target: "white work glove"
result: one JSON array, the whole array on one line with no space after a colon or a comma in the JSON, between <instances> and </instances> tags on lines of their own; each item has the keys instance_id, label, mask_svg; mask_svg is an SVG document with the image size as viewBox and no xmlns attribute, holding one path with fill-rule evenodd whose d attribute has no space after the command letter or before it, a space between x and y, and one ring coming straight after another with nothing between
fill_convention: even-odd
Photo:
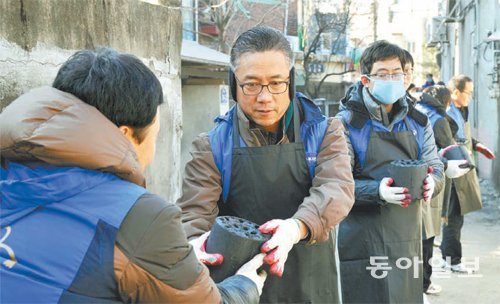
<instances>
[{"instance_id":1,"label":"white work glove","mask_svg":"<svg viewBox=\"0 0 500 304\"><path fill-rule=\"evenodd\" d=\"M431 174L433 172L433 168L432 167L428 167L428 173L424 181L423 187L424 191L423 195L425 203L429 203L433 195L435 187L435 183L434 179Z\"/></svg>"},{"instance_id":2,"label":"white work glove","mask_svg":"<svg viewBox=\"0 0 500 304\"><path fill-rule=\"evenodd\" d=\"M446 177L451 178L457 178L464 175L470 171L471 169L469 162L466 160L448 160L446 161L447 167L445 173ZM458 146L459 145L455 144L446 147L438 151L439 156L446 159L445 155L449 150Z\"/></svg>"},{"instance_id":3,"label":"white work glove","mask_svg":"<svg viewBox=\"0 0 500 304\"><path fill-rule=\"evenodd\" d=\"M292 249L293 245L300 241L301 236L299 224L295 219L290 218L285 220L278 219L270 220L259 227L259 231L262 233L272 233L273 235L270 240L265 243L261 246L261 252L266 253L266 257L264 258L264 262L270 265L270 272L280 277L283 275L284 267L289 251Z\"/></svg>"},{"instance_id":4,"label":"white work glove","mask_svg":"<svg viewBox=\"0 0 500 304\"><path fill-rule=\"evenodd\" d=\"M199 237L188 242L193 246L193 248L196 256L199 261L204 264L212 266L219 265L223 262L223 256L217 253L213 254L206 252L206 244L210 231L203 234Z\"/></svg>"},{"instance_id":5,"label":"white work glove","mask_svg":"<svg viewBox=\"0 0 500 304\"><path fill-rule=\"evenodd\" d=\"M404 208L407 208L411 202L411 196L407 187L390 187L394 182L393 178L386 177L381 180L379 187L379 194L380 198L388 203L399 205Z\"/></svg>"},{"instance_id":6,"label":"white work glove","mask_svg":"<svg viewBox=\"0 0 500 304\"><path fill-rule=\"evenodd\" d=\"M249 261L239 268L235 275L242 275L248 278L253 281L256 285L260 296L261 296L264 283L267 277L267 273L262 269L258 274L257 269L262 266L265 255L264 253L258 254Z\"/></svg>"},{"instance_id":7,"label":"white work glove","mask_svg":"<svg viewBox=\"0 0 500 304\"><path fill-rule=\"evenodd\" d=\"M446 177L451 178L451 179L460 177L468 173L471 169L467 160L448 160L447 163L447 167L445 171Z\"/></svg>"}]
</instances>

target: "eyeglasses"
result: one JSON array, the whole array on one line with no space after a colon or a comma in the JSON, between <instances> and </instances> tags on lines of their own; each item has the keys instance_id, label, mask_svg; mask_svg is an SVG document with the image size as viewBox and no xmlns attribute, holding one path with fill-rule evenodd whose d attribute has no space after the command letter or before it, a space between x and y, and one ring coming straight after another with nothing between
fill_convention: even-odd
<instances>
[{"instance_id":1,"label":"eyeglasses","mask_svg":"<svg viewBox=\"0 0 500 304\"><path fill-rule=\"evenodd\" d=\"M409 76L412 75L414 70L412 69L414 68L409 68L411 69L405 69L404 72L405 76Z\"/></svg>"},{"instance_id":2,"label":"eyeglasses","mask_svg":"<svg viewBox=\"0 0 500 304\"><path fill-rule=\"evenodd\" d=\"M376 79L383 80L403 80L406 75L405 73L388 74L384 73L381 73L377 74L372 74L366 75Z\"/></svg>"},{"instance_id":3,"label":"eyeglasses","mask_svg":"<svg viewBox=\"0 0 500 304\"><path fill-rule=\"evenodd\" d=\"M472 95L472 92L463 91L460 93L463 93L469 96Z\"/></svg>"},{"instance_id":4,"label":"eyeglasses","mask_svg":"<svg viewBox=\"0 0 500 304\"><path fill-rule=\"evenodd\" d=\"M256 83L241 83L240 82L236 77L236 79L240 84L238 85L240 86L242 90L244 95L250 96L254 96L258 95L262 92L264 87L267 87L268 92L272 94L281 94L287 91L289 84L289 80L285 81L273 81L266 85L264 85Z\"/></svg>"}]
</instances>

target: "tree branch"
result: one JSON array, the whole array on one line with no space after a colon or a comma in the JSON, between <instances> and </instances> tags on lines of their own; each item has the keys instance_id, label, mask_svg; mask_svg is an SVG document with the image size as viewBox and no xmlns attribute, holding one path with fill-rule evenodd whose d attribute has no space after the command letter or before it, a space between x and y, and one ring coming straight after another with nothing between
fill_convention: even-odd
<instances>
[{"instance_id":1,"label":"tree branch","mask_svg":"<svg viewBox=\"0 0 500 304\"><path fill-rule=\"evenodd\" d=\"M274 11L277 7L281 6L281 4L277 4L275 5L263 15L260 19L256 24L255 26L257 26L261 25L268 15Z\"/></svg>"},{"instance_id":2,"label":"tree branch","mask_svg":"<svg viewBox=\"0 0 500 304\"><path fill-rule=\"evenodd\" d=\"M319 95L320 89L323 84L328 77L333 76L337 76L342 75L356 71L354 70L346 70L348 71L338 72L328 73L324 75L318 84L315 88L315 92L314 97L315 99Z\"/></svg>"},{"instance_id":3,"label":"tree branch","mask_svg":"<svg viewBox=\"0 0 500 304\"><path fill-rule=\"evenodd\" d=\"M185 31L201 35L202 36L210 38L213 40L217 40L217 37L211 36L213 35L208 34L198 31L194 31L186 28L182 28L183 31Z\"/></svg>"}]
</instances>

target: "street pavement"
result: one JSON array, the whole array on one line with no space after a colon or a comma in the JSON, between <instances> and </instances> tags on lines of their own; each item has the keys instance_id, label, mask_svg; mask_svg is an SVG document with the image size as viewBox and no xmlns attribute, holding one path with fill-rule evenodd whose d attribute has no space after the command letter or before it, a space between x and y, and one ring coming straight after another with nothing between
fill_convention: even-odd
<instances>
[{"instance_id":1,"label":"street pavement","mask_svg":"<svg viewBox=\"0 0 500 304\"><path fill-rule=\"evenodd\" d=\"M451 303L456 304L462 303L495 304L500 303L500 196L495 191L488 180L480 180L483 199L483 209L466 215L462 235L463 254L468 268L478 268L477 272L471 275L457 274L437 268L433 270L432 282L441 285L443 289L439 295L427 295L428 303L435 304ZM434 247L434 256L441 256L440 248Z\"/></svg>"}]
</instances>

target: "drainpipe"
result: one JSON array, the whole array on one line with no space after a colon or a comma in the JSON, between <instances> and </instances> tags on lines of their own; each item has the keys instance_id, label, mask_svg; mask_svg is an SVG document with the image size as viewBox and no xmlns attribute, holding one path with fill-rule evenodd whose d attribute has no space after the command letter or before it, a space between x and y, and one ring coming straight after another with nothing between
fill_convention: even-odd
<instances>
[{"instance_id":1,"label":"drainpipe","mask_svg":"<svg viewBox=\"0 0 500 304\"><path fill-rule=\"evenodd\" d=\"M285 8L284 25L284 31L283 29L284 36L287 36L288 19L289 9L289 0L286 0Z\"/></svg>"},{"instance_id":2,"label":"drainpipe","mask_svg":"<svg viewBox=\"0 0 500 304\"><path fill-rule=\"evenodd\" d=\"M479 0L474 0L474 13L475 18L474 31L476 40L475 43L476 47L475 51L476 51L474 63L474 73L473 78L478 86L479 82L479 72L480 48L480 42L479 19ZM479 100L478 96L480 91L476 89L474 91L474 124L473 124L476 129L478 128L478 124L479 114L478 115L479 107Z\"/></svg>"}]
</instances>

